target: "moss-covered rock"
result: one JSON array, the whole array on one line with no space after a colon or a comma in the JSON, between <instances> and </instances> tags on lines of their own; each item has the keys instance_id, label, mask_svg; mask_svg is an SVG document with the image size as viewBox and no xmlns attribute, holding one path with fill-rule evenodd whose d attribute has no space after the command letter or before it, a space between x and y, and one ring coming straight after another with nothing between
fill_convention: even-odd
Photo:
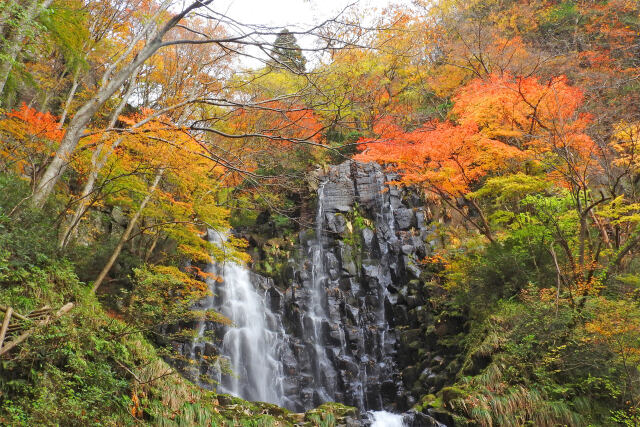
<instances>
[{"instance_id":1,"label":"moss-covered rock","mask_svg":"<svg viewBox=\"0 0 640 427\"><path fill-rule=\"evenodd\" d=\"M462 398L466 396L467 392L457 387L450 386L448 387L443 387L440 393L441 397L442 395L442 400L445 404L453 400Z\"/></svg>"},{"instance_id":2,"label":"moss-covered rock","mask_svg":"<svg viewBox=\"0 0 640 427\"><path fill-rule=\"evenodd\" d=\"M358 411L356 408L333 402L327 402L312 410L305 412L304 421L308 423L309 426L325 426L346 425L351 421L358 417Z\"/></svg>"}]
</instances>

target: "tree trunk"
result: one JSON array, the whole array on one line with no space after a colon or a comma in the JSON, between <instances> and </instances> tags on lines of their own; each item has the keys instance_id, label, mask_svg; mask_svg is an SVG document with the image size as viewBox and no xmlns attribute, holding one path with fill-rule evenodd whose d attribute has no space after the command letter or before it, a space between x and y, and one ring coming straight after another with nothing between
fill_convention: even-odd
<instances>
[{"instance_id":1,"label":"tree trunk","mask_svg":"<svg viewBox=\"0 0 640 427\"><path fill-rule=\"evenodd\" d=\"M579 213L579 266L581 270L580 274L584 273L585 259L586 244L587 236L587 224L586 213Z\"/></svg>"},{"instance_id":2,"label":"tree trunk","mask_svg":"<svg viewBox=\"0 0 640 427\"><path fill-rule=\"evenodd\" d=\"M21 48L22 43L25 36L23 28L17 28L11 37L7 41L6 49L4 51L8 58L4 62L0 63L0 94L3 94L10 73L13 68L14 63Z\"/></svg>"},{"instance_id":3,"label":"tree trunk","mask_svg":"<svg viewBox=\"0 0 640 427\"><path fill-rule=\"evenodd\" d=\"M607 231L592 210L589 213L591 217L594 224L595 224L599 231L602 239L609 249L613 250L614 249L609 237Z\"/></svg>"},{"instance_id":4,"label":"tree trunk","mask_svg":"<svg viewBox=\"0 0 640 427\"><path fill-rule=\"evenodd\" d=\"M58 180L64 172L78 143L83 132L93 116L106 101L103 94L99 94L81 107L81 108L74 116L70 123L55 155L36 185L33 195L32 202L36 207L42 207L53 190Z\"/></svg>"},{"instance_id":5,"label":"tree trunk","mask_svg":"<svg viewBox=\"0 0 640 427\"><path fill-rule=\"evenodd\" d=\"M75 96L75 94L79 85L80 66L77 67L74 73L73 82L64 106L58 125L58 129L62 129L65 121L72 101Z\"/></svg>"},{"instance_id":6,"label":"tree trunk","mask_svg":"<svg viewBox=\"0 0 640 427\"><path fill-rule=\"evenodd\" d=\"M179 21L191 11L209 4L213 0L193 2L180 13L172 17L165 26L155 32L151 39L136 55L133 60L125 65L110 78L104 78L102 83L95 96L83 105L76 113L71 120L64 136L55 155L36 186L32 198L33 206L42 207L53 190L57 182L64 172L81 137L94 115L98 111L138 68L158 50L162 47L164 35L179 23Z\"/></svg>"},{"instance_id":7,"label":"tree trunk","mask_svg":"<svg viewBox=\"0 0 640 427\"><path fill-rule=\"evenodd\" d=\"M123 138L121 137L117 139L108 147L106 147L106 142L103 135L102 141L92 155L91 162L92 166L80 196L78 205L71 220L68 223L66 228L61 235L58 245L59 249L63 249L68 243L70 239L73 235L82 217L90 204L88 200L89 195L93 192L99 174L113 150L122 142ZM137 70L132 77L120 103L112 113L111 117L108 124L108 129L113 128L119 116L122 112L127 103L128 99L132 93L135 86L135 80L137 76Z\"/></svg>"},{"instance_id":8,"label":"tree trunk","mask_svg":"<svg viewBox=\"0 0 640 427\"><path fill-rule=\"evenodd\" d=\"M148 193L143 200L135 214L131 219L126 229L120 238L112 254L107 263L101 271L93 285L92 292L95 293L103 281L117 259L124 245L128 239L141 215L143 210L151 199L160 181L164 171L161 167L156 174L152 185L150 188Z\"/></svg>"},{"instance_id":9,"label":"tree trunk","mask_svg":"<svg viewBox=\"0 0 640 427\"><path fill-rule=\"evenodd\" d=\"M90 204L86 202L86 198L93 192L98 175L106 163L109 156L119 145L125 138L120 137L111 144L105 152L103 144L96 150L92 156L92 167L80 197L79 199L80 203L77 208L72 219L69 223L69 228L62 233L59 243L59 249L64 249L77 230L77 226L80 220L88 208ZM150 122L154 117L158 117L163 113L182 106L188 104L190 100L186 100L175 105L158 111L154 114L138 122L129 129L136 129ZM180 118L177 123L180 124L184 121ZM98 160L99 155L103 156Z\"/></svg>"},{"instance_id":10,"label":"tree trunk","mask_svg":"<svg viewBox=\"0 0 640 427\"><path fill-rule=\"evenodd\" d=\"M144 262L147 263L151 257L155 248L156 247L159 240L160 234L159 230L158 232L157 230L153 238L149 247L146 252L145 256L144 257Z\"/></svg>"}]
</instances>

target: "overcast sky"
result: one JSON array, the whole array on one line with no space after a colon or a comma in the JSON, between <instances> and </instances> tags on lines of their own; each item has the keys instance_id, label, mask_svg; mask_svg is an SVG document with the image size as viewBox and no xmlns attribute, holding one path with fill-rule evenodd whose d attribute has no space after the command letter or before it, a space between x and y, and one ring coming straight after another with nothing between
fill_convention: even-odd
<instances>
[{"instance_id":1,"label":"overcast sky","mask_svg":"<svg viewBox=\"0 0 640 427\"><path fill-rule=\"evenodd\" d=\"M214 9L243 24L252 24L281 27L286 27L292 31L299 30L303 31L313 25L335 16L346 7L351 5L360 10L365 10L375 17L375 11L380 11L390 5L400 3L409 4L410 0L278 0L216 0ZM313 48L314 38L298 37L298 43L304 48ZM244 66L251 67L260 67L262 63L245 58L241 61ZM310 53L306 51L305 56L313 63L314 59ZM258 51L252 51L251 54L263 56Z\"/></svg>"},{"instance_id":2,"label":"overcast sky","mask_svg":"<svg viewBox=\"0 0 640 427\"><path fill-rule=\"evenodd\" d=\"M334 15L352 3L356 3L358 8L383 8L398 1L384 0L362 0L358 1L340 0L220 0L215 3L218 11L228 10L228 15L244 23L280 26L287 26L292 28L311 25Z\"/></svg>"}]
</instances>

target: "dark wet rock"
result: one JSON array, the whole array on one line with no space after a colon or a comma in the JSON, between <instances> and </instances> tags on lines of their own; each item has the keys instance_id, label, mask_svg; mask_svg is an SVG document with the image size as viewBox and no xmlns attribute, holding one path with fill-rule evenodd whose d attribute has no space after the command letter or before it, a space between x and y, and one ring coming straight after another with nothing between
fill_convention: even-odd
<instances>
[{"instance_id":1,"label":"dark wet rock","mask_svg":"<svg viewBox=\"0 0 640 427\"><path fill-rule=\"evenodd\" d=\"M410 277L415 279L419 279L422 272L421 270L410 256L405 255L402 257L405 267L406 271Z\"/></svg>"},{"instance_id":2,"label":"dark wet rock","mask_svg":"<svg viewBox=\"0 0 640 427\"><path fill-rule=\"evenodd\" d=\"M111 211L111 217L112 221L122 227L126 227L129 221L128 217L125 214L122 209L118 207L114 207Z\"/></svg>"},{"instance_id":3,"label":"dark wet rock","mask_svg":"<svg viewBox=\"0 0 640 427\"><path fill-rule=\"evenodd\" d=\"M383 206L382 190L384 189L385 178L381 171L381 167L375 163L357 164L352 163L353 167L353 178L355 182L355 188L357 192L358 202L363 206L372 211L381 209Z\"/></svg>"},{"instance_id":4,"label":"dark wet rock","mask_svg":"<svg viewBox=\"0 0 640 427\"><path fill-rule=\"evenodd\" d=\"M265 277L256 273L249 271L250 280L253 285L260 289L264 292L269 288L273 287L273 281L271 278Z\"/></svg>"},{"instance_id":5,"label":"dark wet rock","mask_svg":"<svg viewBox=\"0 0 640 427\"><path fill-rule=\"evenodd\" d=\"M416 248L412 245L406 244L407 245L402 245L401 249L402 253L406 255L410 255L414 252Z\"/></svg>"},{"instance_id":6,"label":"dark wet rock","mask_svg":"<svg viewBox=\"0 0 640 427\"><path fill-rule=\"evenodd\" d=\"M267 291L267 295L270 308L271 312L282 312L282 306L283 296L281 292L276 288L272 286Z\"/></svg>"},{"instance_id":7,"label":"dark wet rock","mask_svg":"<svg viewBox=\"0 0 640 427\"><path fill-rule=\"evenodd\" d=\"M359 407L361 411L384 408L396 412L408 411L428 390L437 389L455 376L456 365L450 363L451 355L438 355L438 339L461 329L458 319L448 320L441 326L435 325L424 276L419 260L430 254L436 244L431 223L433 214L405 189L386 184L398 177L393 174L385 174L379 165L348 161L317 174L322 186L323 225L319 233L311 229L300 232L298 246L275 285L272 280L252 273L251 281L264 297L273 314L267 321L270 330L282 335L282 367L286 377L283 383L287 406L295 411L310 410L326 400L336 400ZM404 418L408 427L439 425L430 415L410 410ZM316 314L314 279L323 291L319 304L324 314L321 322L312 319ZM357 414L343 415L340 425L368 425ZM348 227L347 218L353 218L356 202L358 206L357 214L366 217L366 227L356 228L354 220ZM222 342L215 341L204 347L204 354L212 354ZM323 255L318 259L309 256L320 241ZM183 343L183 354L187 354L189 343ZM316 335L322 347L318 349L315 341Z\"/></svg>"},{"instance_id":8,"label":"dark wet rock","mask_svg":"<svg viewBox=\"0 0 640 427\"><path fill-rule=\"evenodd\" d=\"M215 356L218 352L216 347L211 343L207 343L209 342L205 343L204 348L203 354L208 357Z\"/></svg>"},{"instance_id":9,"label":"dark wet rock","mask_svg":"<svg viewBox=\"0 0 640 427\"><path fill-rule=\"evenodd\" d=\"M406 230L412 227L416 227L416 219L413 210L408 208L397 208L394 212L395 219L399 229L402 230Z\"/></svg>"},{"instance_id":10,"label":"dark wet rock","mask_svg":"<svg viewBox=\"0 0 640 427\"><path fill-rule=\"evenodd\" d=\"M445 426L454 426L456 425L454 420L450 413L443 409L439 408L431 408L428 410L429 416L430 416Z\"/></svg>"},{"instance_id":11,"label":"dark wet rock","mask_svg":"<svg viewBox=\"0 0 640 427\"><path fill-rule=\"evenodd\" d=\"M407 427L438 427L442 425L434 418L429 415L413 410L411 410L404 414L403 421Z\"/></svg>"},{"instance_id":12,"label":"dark wet rock","mask_svg":"<svg viewBox=\"0 0 640 427\"><path fill-rule=\"evenodd\" d=\"M369 228L363 228L361 232L365 249L369 252L372 248L374 243L373 244L374 238L375 236L374 231Z\"/></svg>"},{"instance_id":13,"label":"dark wet rock","mask_svg":"<svg viewBox=\"0 0 640 427\"><path fill-rule=\"evenodd\" d=\"M418 210L415 214L416 222L416 227L420 230L426 230L427 228L427 224L425 214L422 210Z\"/></svg>"},{"instance_id":14,"label":"dark wet rock","mask_svg":"<svg viewBox=\"0 0 640 427\"><path fill-rule=\"evenodd\" d=\"M331 170L325 178L326 182L324 189L323 209L327 212L348 212L352 207L354 203L356 194L353 181L351 179L350 174L351 162L345 162Z\"/></svg>"},{"instance_id":15,"label":"dark wet rock","mask_svg":"<svg viewBox=\"0 0 640 427\"><path fill-rule=\"evenodd\" d=\"M327 271L332 272L330 271L336 272L332 275L331 279L333 280L337 279L337 273L340 269L340 264L337 257L336 256L333 252L327 252L323 255L325 255L324 260L325 266Z\"/></svg>"},{"instance_id":16,"label":"dark wet rock","mask_svg":"<svg viewBox=\"0 0 640 427\"><path fill-rule=\"evenodd\" d=\"M343 214L335 213L337 214L331 213L326 213L326 226L329 231L336 234L341 234L345 232L346 228L347 222Z\"/></svg>"}]
</instances>

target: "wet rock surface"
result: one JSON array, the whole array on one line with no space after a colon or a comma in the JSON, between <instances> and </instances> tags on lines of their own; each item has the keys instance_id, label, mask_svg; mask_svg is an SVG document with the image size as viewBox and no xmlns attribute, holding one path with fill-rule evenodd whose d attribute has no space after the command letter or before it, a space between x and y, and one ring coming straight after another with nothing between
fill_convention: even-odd
<instances>
[{"instance_id":1,"label":"wet rock surface","mask_svg":"<svg viewBox=\"0 0 640 427\"><path fill-rule=\"evenodd\" d=\"M453 318L436 325L428 302L430 296L425 286L422 259L432 253L433 227L427 219L429 215L416 197L387 183L397 178L383 171L379 165L347 161L330 169L321 175L316 230L305 230L300 233L299 246L294 259L289 260L290 278L282 287L256 274L251 274L251 280L271 313L267 325L280 341L278 349L282 368L283 400L278 403L296 412L308 411L330 400L358 408L361 413L370 410L385 410L404 414L406 426L438 426L437 415L410 410L424 394L436 392L444 385L452 358L447 354L456 350L437 347L438 331L449 327L446 333L455 334L462 326ZM200 373L210 373L217 369L201 357L214 354L226 327L213 323L205 325L215 338L195 357ZM193 354L191 343L173 343L182 355ZM349 425L367 425L354 415L349 417Z\"/></svg>"},{"instance_id":2,"label":"wet rock surface","mask_svg":"<svg viewBox=\"0 0 640 427\"><path fill-rule=\"evenodd\" d=\"M289 337L298 345L308 350L307 354L299 358L297 366L298 371L315 379L313 386L322 390L329 398L365 410L406 410L410 401L398 360L398 351L402 348L397 327L407 322L406 310L398 310L398 292L419 272L408 269L418 264L418 254L424 255L432 251L425 242L431 231L424 221L418 229L415 212L420 208L404 205L402 191L386 183L397 177L384 173L378 164L364 164L348 161L330 169L321 179L323 188L319 195L321 228L317 229L315 238L304 240L300 248L294 278L290 285L296 291L286 293L284 304L284 317L290 325L299 322L298 309L305 313L313 312L311 304L319 303L312 298L314 284L312 277L320 271L325 298L320 301L326 314L321 330L320 339L330 363L325 378L314 373L314 361L320 357L308 343L309 337L303 334ZM305 409L321 403L321 395L314 395L313 401L297 400L297 409ZM318 245L322 246L321 266L308 262ZM300 395L304 387L301 383L294 393ZM311 328L311 322L301 329Z\"/></svg>"}]
</instances>

